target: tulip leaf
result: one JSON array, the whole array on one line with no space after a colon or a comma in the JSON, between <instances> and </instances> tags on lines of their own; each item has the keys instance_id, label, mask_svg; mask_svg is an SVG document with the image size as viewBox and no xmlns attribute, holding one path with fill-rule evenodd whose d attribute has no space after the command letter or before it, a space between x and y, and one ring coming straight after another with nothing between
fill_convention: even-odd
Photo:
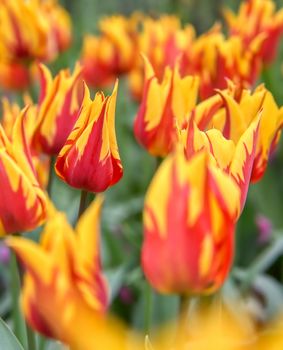
<instances>
[{"instance_id":1,"label":"tulip leaf","mask_svg":"<svg viewBox=\"0 0 283 350\"><path fill-rule=\"evenodd\" d=\"M3 320L0 317L0 347L1 349L10 350L24 350L23 348L15 336Z\"/></svg>"},{"instance_id":2,"label":"tulip leaf","mask_svg":"<svg viewBox=\"0 0 283 350\"><path fill-rule=\"evenodd\" d=\"M124 265L114 269L110 269L105 272L106 277L108 281L110 288L110 301L112 302L114 298L115 298L123 284L127 271L127 267Z\"/></svg>"},{"instance_id":3,"label":"tulip leaf","mask_svg":"<svg viewBox=\"0 0 283 350\"><path fill-rule=\"evenodd\" d=\"M275 261L279 257L283 254L283 238L278 235L280 237L276 237L265 250L261 253L244 273L241 273L239 277L240 277L242 283L241 288L242 291L246 291L253 282L256 276L270 268Z\"/></svg>"},{"instance_id":4,"label":"tulip leaf","mask_svg":"<svg viewBox=\"0 0 283 350\"><path fill-rule=\"evenodd\" d=\"M257 294L260 294L264 299L264 321L266 322L275 316L283 310L278 306L283 304L283 289L281 284L272 277L267 275L260 275L256 277L252 287L256 290Z\"/></svg>"}]
</instances>

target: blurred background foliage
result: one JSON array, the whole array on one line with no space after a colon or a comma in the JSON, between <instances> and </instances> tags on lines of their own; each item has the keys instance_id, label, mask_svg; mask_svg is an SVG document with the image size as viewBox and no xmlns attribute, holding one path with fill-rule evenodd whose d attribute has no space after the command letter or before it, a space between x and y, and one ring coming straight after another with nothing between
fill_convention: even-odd
<instances>
[{"instance_id":1,"label":"blurred background foliage","mask_svg":"<svg viewBox=\"0 0 283 350\"><path fill-rule=\"evenodd\" d=\"M134 117L138 106L131 99L128 93L125 79L120 79L116 117L117 135L120 153L124 168L124 177L117 185L107 191L103 214L102 237L102 247L103 265L111 288L111 310L133 325L142 329L149 322L157 325L175 316L178 309L178 299L173 296L161 296L151 290L144 279L140 266L140 250L142 239L142 211L144 195L157 166L156 160L140 147L135 140L132 129ZM248 305L253 299L251 311L257 315L259 324L275 314L283 304L283 243L283 141L281 140L278 150L271 160L263 180L259 183L251 185L246 205L237 227L234 269L222 292L224 296L229 296L231 300L238 295L243 295ZM199 34L207 30L217 21L222 21L222 7L226 6L236 10L240 2L233 0L75 0L62 0L61 2L71 14L73 21L74 42L72 47L51 65L54 72L66 67L73 67L80 54L84 33L97 33L97 23L102 17L118 13L128 15L135 11L141 11L152 16L159 16L162 12L178 15L183 23L192 22ZM72 189L56 178L51 194L58 208L67 212L71 221L75 221L79 200L79 192ZM282 74L283 54L282 42L277 58L272 67L266 67L259 82L264 82L274 95L278 104L283 106L283 78ZM260 240L260 232L256 224L257 215L263 215L271 221L273 228L272 234L268 235L264 241ZM9 309L9 295L6 299L1 297L0 310L1 315L6 317ZM277 8L283 7L283 0L277 0ZM4 285L8 276L3 272Z\"/></svg>"}]
</instances>

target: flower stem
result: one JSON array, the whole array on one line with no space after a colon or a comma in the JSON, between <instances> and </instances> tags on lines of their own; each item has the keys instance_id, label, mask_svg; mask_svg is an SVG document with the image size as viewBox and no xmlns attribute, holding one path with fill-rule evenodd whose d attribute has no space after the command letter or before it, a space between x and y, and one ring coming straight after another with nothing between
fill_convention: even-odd
<instances>
[{"instance_id":1,"label":"flower stem","mask_svg":"<svg viewBox=\"0 0 283 350\"><path fill-rule=\"evenodd\" d=\"M88 192L84 190L82 190L81 193L80 202L79 207L77 221L83 213L87 207L87 200Z\"/></svg>"},{"instance_id":2,"label":"flower stem","mask_svg":"<svg viewBox=\"0 0 283 350\"><path fill-rule=\"evenodd\" d=\"M25 345L26 342L28 350L36 350L35 335L28 325L25 321L21 312L19 302L20 293L22 280L22 276L21 267L18 262L15 253L11 252L10 264L11 276L11 288L12 300L13 304L12 313L14 332L16 336L19 340L21 344Z\"/></svg>"},{"instance_id":3,"label":"flower stem","mask_svg":"<svg viewBox=\"0 0 283 350\"><path fill-rule=\"evenodd\" d=\"M179 307L178 316L177 326L176 335L176 343L181 344L185 343L186 335L186 329L188 325L188 316L189 308L191 301L191 297L184 295L180 295Z\"/></svg>"},{"instance_id":4,"label":"flower stem","mask_svg":"<svg viewBox=\"0 0 283 350\"><path fill-rule=\"evenodd\" d=\"M179 317L181 317L188 312L191 299L189 296L181 295L180 294L179 307Z\"/></svg>"},{"instance_id":5,"label":"flower stem","mask_svg":"<svg viewBox=\"0 0 283 350\"><path fill-rule=\"evenodd\" d=\"M54 172L55 158L56 157L52 156L50 158L50 162L49 175L48 180L47 189L46 189L49 196L51 199L52 184L54 176Z\"/></svg>"},{"instance_id":6,"label":"flower stem","mask_svg":"<svg viewBox=\"0 0 283 350\"><path fill-rule=\"evenodd\" d=\"M20 278L18 270L17 262L15 254L11 251L10 262L10 287L12 299L12 314L13 330L20 343L24 345L25 343L24 329L23 326L24 322L23 318L21 314L19 303L19 298L21 286Z\"/></svg>"},{"instance_id":7,"label":"flower stem","mask_svg":"<svg viewBox=\"0 0 283 350\"><path fill-rule=\"evenodd\" d=\"M152 305L153 293L152 289L150 285L146 280L145 283L145 303L144 322L144 329L145 335L149 335L151 325L152 313Z\"/></svg>"},{"instance_id":8,"label":"flower stem","mask_svg":"<svg viewBox=\"0 0 283 350\"><path fill-rule=\"evenodd\" d=\"M31 329L27 323L26 324L26 331L27 335L28 349L31 350L35 350L37 349L36 344L35 334L32 329Z\"/></svg>"}]
</instances>

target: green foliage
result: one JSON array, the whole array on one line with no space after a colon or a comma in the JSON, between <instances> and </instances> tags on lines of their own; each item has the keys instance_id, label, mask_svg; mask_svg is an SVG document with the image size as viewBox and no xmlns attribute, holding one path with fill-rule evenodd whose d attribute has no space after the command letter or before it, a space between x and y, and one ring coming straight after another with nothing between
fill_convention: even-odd
<instances>
[{"instance_id":1,"label":"green foliage","mask_svg":"<svg viewBox=\"0 0 283 350\"><path fill-rule=\"evenodd\" d=\"M0 318L0 334L1 344L1 348L7 350L24 350L22 346L20 344L15 336L11 331L5 322Z\"/></svg>"}]
</instances>

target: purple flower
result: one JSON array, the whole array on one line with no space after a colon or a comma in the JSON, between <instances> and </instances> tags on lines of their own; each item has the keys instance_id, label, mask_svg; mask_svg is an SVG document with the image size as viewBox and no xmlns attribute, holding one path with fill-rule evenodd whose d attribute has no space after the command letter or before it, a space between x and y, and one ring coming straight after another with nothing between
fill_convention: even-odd
<instances>
[{"instance_id":1,"label":"purple flower","mask_svg":"<svg viewBox=\"0 0 283 350\"><path fill-rule=\"evenodd\" d=\"M0 263L3 264L7 264L9 262L10 256L10 250L4 243L0 243Z\"/></svg>"},{"instance_id":2,"label":"purple flower","mask_svg":"<svg viewBox=\"0 0 283 350\"><path fill-rule=\"evenodd\" d=\"M267 243L270 239L273 230L273 226L271 221L266 217L260 214L256 216L255 222L259 232L259 236L258 239L259 243Z\"/></svg>"},{"instance_id":3,"label":"purple flower","mask_svg":"<svg viewBox=\"0 0 283 350\"><path fill-rule=\"evenodd\" d=\"M131 289L126 286L122 286L119 293L120 300L125 304L132 304L134 300L134 297L132 292Z\"/></svg>"}]
</instances>

